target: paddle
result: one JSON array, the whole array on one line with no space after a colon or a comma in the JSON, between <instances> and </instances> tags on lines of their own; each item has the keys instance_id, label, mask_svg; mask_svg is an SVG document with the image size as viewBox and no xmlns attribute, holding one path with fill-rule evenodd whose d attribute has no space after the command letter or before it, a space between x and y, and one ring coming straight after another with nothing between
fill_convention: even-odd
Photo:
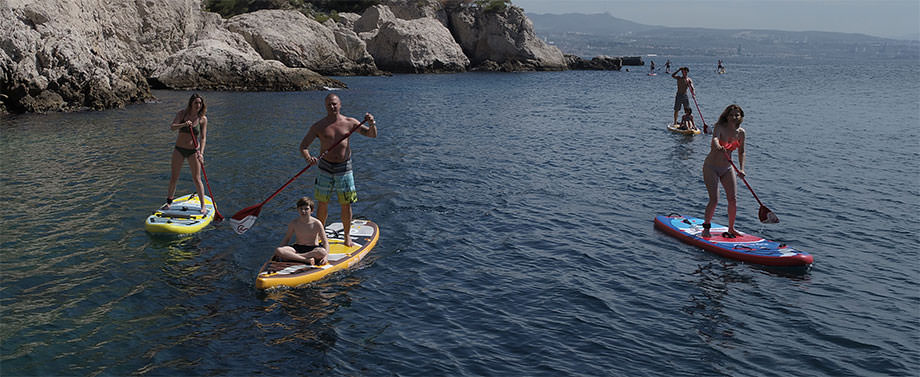
<instances>
[{"instance_id":1,"label":"paddle","mask_svg":"<svg viewBox=\"0 0 920 377\"><path fill-rule=\"evenodd\" d=\"M733 168L737 172L756 200L760 205L758 214L759 220L763 223L771 224L778 223L779 221L778 217L762 203L752 188L746 180L744 176L740 174L740 170L736 167L729 154L727 151L723 151L723 152Z\"/></svg>"},{"instance_id":2,"label":"paddle","mask_svg":"<svg viewBox=\"0 0 920 377\"><path fill-rule=\"evenodd\" d=\"M217 209L216 202L210 187L206 173L203 161L199 160L201 164L201 168L205 181L208 190L208 194L210 195L215 212L215 216L214 220L217 222L221 222L224 218ZM199 148L199 144L194 132L191 124L189 124L189 131L192 137L196 150ZM200 197L202 207L204 207L204 199ZM200 150L198 153L200 154Z\"/></svg>"},{"instance_id":3,"label":"paddle","mask_svg":"<svg viewBox=\"0 0 920 377\"><path fill-rule=\"evenodd\" d=\"M689 86L690 91L693 99L698 111L698 115L699 115L704 125L703 130L704 133L708 133L708 126L705 121L703 117L702 111L701 111L696 98L695 93L694 87L691 82Z\"/></svg>"},{"instance_id":4,"label":"paddle","mask_svg":"<svg viewBox=\"0 0 920 377\"><path fill-rule=\"evenodd\" d=\"M229 221L234 230L237 234L242 234L252 228L263 206L302 174L315 164L315 162L309 164L299 172L291 178L282 186L267 198L259 204L248 207L241 210L232 216ZM363 124L365 124L366 119L355 126L345 135L317 157L317 161L325 156L328 151L332 149L346 139Z\"/></svg>"}]
</instances>

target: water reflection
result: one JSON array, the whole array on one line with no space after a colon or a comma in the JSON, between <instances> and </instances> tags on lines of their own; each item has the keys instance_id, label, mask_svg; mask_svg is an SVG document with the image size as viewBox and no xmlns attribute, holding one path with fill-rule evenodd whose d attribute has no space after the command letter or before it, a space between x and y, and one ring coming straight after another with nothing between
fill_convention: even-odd
<instances>
[{"instance_id":1,"label":"water reflection","mask_svg":"<svg viewBox=\"0 0 920 377\"><path fill-rule=\"evenodd\" d=\"M260 296L268 305L262 309L267 315L256 319L255 324L265 337L265 344L276 345L300 341L320 351L327 351L334 347L337 339L334 315L340 308L351 306L350 292L361 284L362 279L340 273L341 279L333 278L299 288L276 288L261 292Z\"/></svg>"},{"instance_id":2,"label":"water reflection","mask_svg":"<svg viewBox=\"0 0 920 377\"><path fill-rule=\"evenodd\" d=\"M701 265L691 274L697 277L695 284L699 290L696 294L691 295L689 299L691 305L684 307L683 311L690 315L701 319L697 328L697 333L706 344L716 344L722 347L729 347L734 344L733 335L738 323L726 313L723 301L728 293L730 284L735 283L754 285L753 279L738 272L738 263L720 261L718 262L710 262L705 265Z\"/></svg>"}]
</instances>

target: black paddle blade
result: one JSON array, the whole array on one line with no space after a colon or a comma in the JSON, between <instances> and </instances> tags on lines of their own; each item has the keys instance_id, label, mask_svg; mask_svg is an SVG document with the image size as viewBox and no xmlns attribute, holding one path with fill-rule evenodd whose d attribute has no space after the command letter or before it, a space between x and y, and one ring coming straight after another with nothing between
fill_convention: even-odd
<instances>
[{"instance_id":1,"label":"black paddle blade","mask_svg":"<svg viewBox=\"0 0 920 377\"><path fill-rule=\"evenodd\" d=\"M761 206L758 214L759 218L762 223L770 224L774 224L779 222L778 217L770 210L766 206Z\"/></svg>"}]
</instances>

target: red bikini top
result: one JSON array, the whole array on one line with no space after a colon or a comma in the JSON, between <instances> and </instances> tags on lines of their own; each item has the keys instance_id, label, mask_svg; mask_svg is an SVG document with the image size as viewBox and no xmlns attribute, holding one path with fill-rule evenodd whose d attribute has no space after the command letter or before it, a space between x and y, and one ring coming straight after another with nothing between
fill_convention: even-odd
<instances>
[{"instance_id":1,"label":"red bikini top","mask_svg":"<svg viewBox=\"0 0 920 377\"><path fill-rule=\"evenodd\" d=\"M736 149L740 146L740 142L737 140L730 142L719 141L722 146L722 147L729 151L732 151Z\"/></svg>"}]
</instances>

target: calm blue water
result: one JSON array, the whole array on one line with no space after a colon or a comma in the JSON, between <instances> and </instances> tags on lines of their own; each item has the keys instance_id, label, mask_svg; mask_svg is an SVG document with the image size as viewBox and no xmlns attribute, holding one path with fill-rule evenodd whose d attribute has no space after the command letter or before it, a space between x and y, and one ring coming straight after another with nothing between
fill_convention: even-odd
<instances>
[{"instance_id":1,"label":"calm blue water","mask_svg":"<svg viewBox=\"0 0 920 377\"><path fill-rule=\"evenodd\" d=\"M740 186L738 227L813 253L816 263L808 273L789 273L733 262L679 242L653 229L653 216L673 212L701 216L707 199L700 168L710 141L668 133L675 81L664 75L649 78L642 67L629 72L483 73L342 78L351 88L340 92L346 115L376 114L381 132L377 140L356 136L353 141L359 200L354 213L375 220L382 229L381 241L359 268L309 287L264 293L254 289L254 275L281 239L298 197L313 194L311 170L264 207L254 229L238 237L225 222L188 238L158 240L143 232L143 220L165 198L173 136L166 126L191 93L156 91L159 102L103 112L14 116L0 119L0 184L2 248L0 298L0 373L4 375L547 375L916 376L920 371L920 238L915 218L920 211L920 89L919 62L727 61L728 75L714 75L714 59L671 60L691 67L704 117L711 124L726 105L738 102L746 113L749 182L782 222L764 226L757 221L757 202ZM208 177L221 213L226 216L262 200L305 166L296 149L309 124L323 116L322 93L203 93L209 107ZM178 193L194 189L185 167ZM724 200L714 221L726 222ZM339 219L335 205L329 219Z\"/></svg>"}]
</instances>

